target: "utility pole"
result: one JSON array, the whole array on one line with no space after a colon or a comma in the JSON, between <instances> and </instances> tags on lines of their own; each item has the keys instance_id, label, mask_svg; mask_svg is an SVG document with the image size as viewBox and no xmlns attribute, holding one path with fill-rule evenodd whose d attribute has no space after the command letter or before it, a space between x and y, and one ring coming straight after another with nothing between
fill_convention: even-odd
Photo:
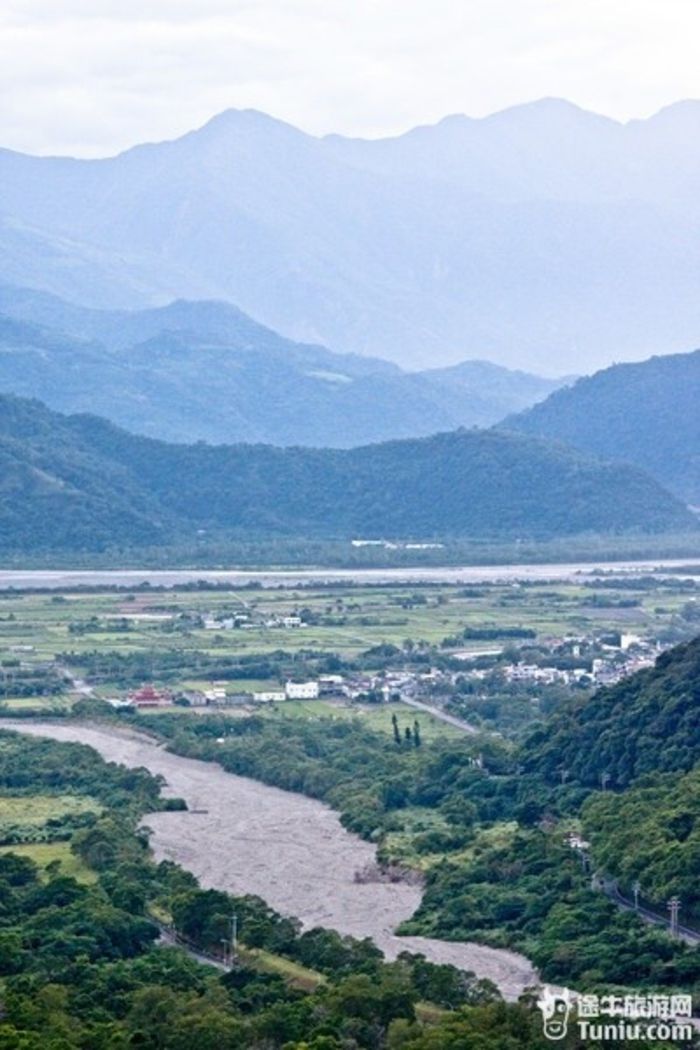
<instances>
[{"instance_id":1,"label":"utility pole","mask_svg":"<svg viewBox=\"0 0 700 1050\"><path fill-rule=\"evenodd\" d=\"M237 958L238 950L238 921L235 911L231 917L231 928L230 951L230 964L232 965Z\"/></svg>"},{"instance_id":2,"label":"utility pole","mask_svg":"<svg viewBox=\"0 0 700 1050\"><path fill-rule=\"evenodd\" d=\"M679 896L672 896L667 903L667 906L670 913L670 932L673 937L677 937L679 924L678 919L680 906L681 902Z\"/></svg>"},{"instance_id":3,"label":"utility pole","mask_svg":"<svg viewBox=\"0 0 700 1050\"><path fill-rule=\"evenodd\" d=\"M639 897L641 889L641 885L639 880L635 880L632 886L632 890L634 898L634 905L635 911L639 911Z\"/></svg>"},{"instance_id":4,"label":"utility pole","mask_svg":"<svg viewBox=\"0 0 700 1050\"><path fill-rule=\"evenodd\" d=\"M220 939L223 946L223 953L222 958L223 964L226 968L229 964L228 960L229 944L229 939L224 937Z\"/></svg>"},{"instance_id":5,"label":"utility pole","mask_svg":"<svg viewBox=\"0 0 700 1050\"><path fill-rule=\"evenodd\" d=\"M606 791L609 782L611 778L609 773L603 772L600 777L601 787L603 791Z\"/></svg>"},{"instance_id":6,"label":"utility pole","mask_svg":"<svg viewBox=\"0 0 700 1050\"><path fill-rule=\"evenodd\" d=\"M561 784L563 785L565 784L569 774L569 770L563 767L560 771Z\"/></svg>"}]
</instances>

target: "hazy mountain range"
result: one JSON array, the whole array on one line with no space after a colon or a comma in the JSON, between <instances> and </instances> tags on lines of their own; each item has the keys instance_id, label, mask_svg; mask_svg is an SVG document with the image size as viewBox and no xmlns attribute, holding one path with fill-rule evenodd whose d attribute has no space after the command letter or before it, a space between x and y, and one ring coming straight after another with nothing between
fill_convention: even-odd
<instances>
[{"instance_id":1,"label":"hazy mountain range","mask_svg":"<svg viewBox=\"0 0 700 1050\"><path fill-rule=\"evenodd\" d=\"M621 124L556 100L544 100L477 120L457 116L395 138L376 141L313 137L255 111L228 111L176 141L139 146L105 161L40 158L0 150L0 281L44 289L84 304L114 308L160 305L175 298L224 298L289 338L392 360L406 367L439 367L473 357L550 374L582 373L618 361L696 346L700 329L700 102L677 103L649 119Z\"/></svg>"},{"instance_id":2,"label":"hazy mountain range","mask_svg":"<svg viewBox=\"0 0 700 1050\"><path fill-rule=\"evenodd\" d=\"M687 502L700 508L700 354L699 350L693 353L656 357L642 363L617 365L580 380L568 389L557 391L541 404L505 422L506 427L562 442L608 459L624 461L639 466Z\"/></svg>"},{"instance_id":3,"label":"hazy mountain range","mask_svg":"<svg viewBox=\"0 0 700 1050\"><path fill-rule=\"evenodd\" d=\"M226 303L178 301L166 307L140 311L102 311L75 306L49 294L0 286L0 391L36 397L59 411L98 413L136 432L173 441L264 442L273 444L345 447L393 438L420 436L464 426L487 426L544 398L560 383L475 360L442 370L408 373L382 359L334 353L320 346L296 343L282 337Z\"/></svg>"},{"instance_id":4,"label":"hazy mountain range","mask_svg":"<svg viewBox=\"0 0 700 1050\"><path fill-rule=\"evenodd\" d=\"M694 529L696 521L681 503L638 469L605 462L531 437L490 430L458 431L429 438L383 443L350 450L279 448L262 445L175 445L133 435L95 416L62 416L33 401L0 395L0 549L8 552L87 551L195 541L202 533L256 539L279 536L348 539L353 536L543 538L589 533L654 532Z\"/></svg>"}]
</instances>

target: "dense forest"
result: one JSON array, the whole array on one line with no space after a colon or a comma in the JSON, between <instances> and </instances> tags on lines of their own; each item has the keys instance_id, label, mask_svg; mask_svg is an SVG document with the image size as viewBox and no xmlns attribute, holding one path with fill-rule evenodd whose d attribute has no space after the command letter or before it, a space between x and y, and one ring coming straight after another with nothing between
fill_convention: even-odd
<instances>
[{"instance_id":1,"label":"dense forest","mask_svg":"<svg viewBox=\"0 0 700 1050\"><path fill-rule=\"evenodd\" d=\"M645 925L590 883L592 878L616 878L624 891L641 878L645 899L659 910L667 893L682 894L685 922L697 921L697 840L700 812L696 764L671 742L669 766L662 746L647 746L670 723L688 735L682 712L696 704L699 641L665 653L656 668L598 692L589 702L591 717L636 739L647 758L618 769L619 780L600 790L597 766L572 766L566 776L552 763L549 734L568 734L570 755L580 752L589 727L576 701L519 745L487 736L423 741L419 718L396 717L393 734L377 733L356 721L158 716L158 732L174 751L222 764L225 769L322 799L338 810L345 827L377 843L379 862L393 869L416 868L426 880L421 907L399 932L518 948L532 959L546 980L592 991L643 989L688 992L700 988L700 951ZM66 844L83 873L68 874L59 859L40 867L10 835L0 853L1 1038L9 1050L111 1050L137 1045L168 1050L247 1048L258 1050L459 1050L465 1047L541 1049L541 1023L530 999L506 1006L489 983L407 953L388 965L372 944L322 930L305 930L253 898L200 889L193 877L169 862L154 864L137 821L147 810L183 805L178 799L160 800L160 782L148 773L105 763L89 747L23 738L3 731L0 735L0 800L93 800L73 821L50 821L33 841ZM234 910L241 924L242 953L233 972L218 973L177 949L157 943L162 929L169 928L200 952L218 953ZM590 842L585 853L571 847L567 835L579 828ZM692 758L699 753L694 724L688 741ZM93 700L79 714L103 713Z\"/></svg>"},{"instance_id":2,"label":"dense forest","mask_svg":"<svg viewBox=\"0 0 700 1050\"><path fill-rule=\"evenodd\" d=\"M697 687L699 640L664 653L657 665L585 700L569 701L519 746L483 736L424 745L412 726L396 724L393 740L352 722L206 718L185 721L172 715L159 718L158 729L177 752L219 762L225 769L323 799L338 810L346 827L378 843L383 862L417 865L427 872L423 905L403 931L456 939L473 939L523 950L550 981L681 987L700 982L700 949L688 949L622 911L591 885L591 872L615 879L628 894L633 881L641 877L648 902L663 914L667 893L683 894L685 920L697 922L697 838L699 831ZM591 841L584 858L566 842L569 831L579 826Z\"/></svg>"},{"instance_id":3,"label":"dense forest","mask_svg":"<svg viewBox=\"0 0 700 1050\"><path fill-rule=\"evenodd\" d=\"M354 536L429 537L487 537L491 539L543 539L589 533L652 533L698 529L688 509L638 469L602 462L538 439L492 431L458 431L418 440L396 441L349 450L167 444L127 433L94 416L60 416L36 402L0 396L1 544L5 552L97 551L109 548L150 546L228 536L350 538Z\"/></svg>"},{"instance_id":4,"label":"dense forest","mask_svg":"<svg viewBox=\"0 0 700 1050\"><path fill-rule=\"evenodd\" d=\"M147 835L135 827L144 810L158 804L159 782L144 771L128 771L104 762L91 750L80 745L28 740L6 732L0 733L0 796L51 797L51 792L78 790L101 800L103 811L94 814L91 825L74 832L70 846L80 868L77 877L64 873L59 859L42 866L13 848L0 850L0 1045L9 1050L118 1050L136 1046L157 1050L384 1050L540 1049L542 1020L531 999L507 1006L492 986L450 966L429 964L422 956L406 953L388 965L372 944L318 929L301 932L296 921L279 916L256 897L234 898L215 890L201 890L192 876L167 860L155 865L149 856ZM219 953L234 910L240 923L241 939L237 964L225 973L202 961L203 952ZM164 927L192 946L187 950L158 942ZM571 1050L577 1045L573 1037L562 1044Z\"/></svg>"},{"instance_id":5,"label":"dense forest","mask_svg":"<svg viewBox=\"0 0 700 1050\"><path fill-rule=\"evenodd\" d=\"M591 787L600 786L602 776L610 787L624 788L644 774L675 771L688 771L697 763L700 752L700 637L662 654L652 669L642 671L612 687L598 690L593 697L566 705L530 738L525 746L523 757L526 768L541 775L552 783L563 778Z\"/></svg>"},{"instance_id":6,"label":"dense forest","mask_svg":"<svg viewBox=\"0 0 700 1050\"><path fill-rule=\"evenodd\" d=\"M640 363L618 364L577 381L572 387L555 392L543 402L506 421L506 427L560 442L606 458L611 457L640 466L688 503L700 505L700 349L692 353L655 357Z\"/></svg>"}]
</instances>

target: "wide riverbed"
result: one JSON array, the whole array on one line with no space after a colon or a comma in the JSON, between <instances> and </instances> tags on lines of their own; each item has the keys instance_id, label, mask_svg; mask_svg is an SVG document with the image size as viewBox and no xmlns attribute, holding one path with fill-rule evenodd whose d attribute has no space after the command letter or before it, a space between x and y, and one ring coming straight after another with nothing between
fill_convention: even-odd
<instances>
[{"instance_id":1,"label":"wide riverbed","mask_svg":"<svg viewBox=\"0 0 700 1050\"><path fill-rule=\"evenodd\" d=\"M343 829L335 813L320 802L228 773L217 765L170 754L144 735L74 724L1 721L0 728L12 728L28 734L90 744L106 759L162 775L167 783L166 794L185 798L190 812L150 813L143 822L153 831L151 842L156 859L172 859L196 875L204 887L258 895L280 913L299 918L305 927L324 926L357 937L370 937L390 959L404 950L423 953L432 962L453 964L496 982L505 998L512 999L539 980L529 960L516 953L463 942L448 942L422 937L397 937L392 931L415 911L420 901L421 889L407 884L355 883L353 875L375 861L375 847Z\"/></svg>"},{"instance_id":2,"label":"wide riverbed","mask_svg":"<svg viewBox=\"0 0 700 1050\"><path fill-rule=\"evenodd\" d=\"M369 584L400 582L470 583L517 580L573 580L581 574L616 573L644 574L655 571L689 569L700 571L700 561L695 558L680 559L653 559L641 561L581 562L562 564L530 564L481 566L411 567L379 569L228 570L220 569L172 570L69 570L42 570L0 569L0 590L12 588L37 588L66 589L82 586L96 587L105 586L135 587L144 583L168 587L195 582L200 580L244 586L250 582L269 587L287 586L292 587L326 582Z\"/></svg>"}]
</instances>

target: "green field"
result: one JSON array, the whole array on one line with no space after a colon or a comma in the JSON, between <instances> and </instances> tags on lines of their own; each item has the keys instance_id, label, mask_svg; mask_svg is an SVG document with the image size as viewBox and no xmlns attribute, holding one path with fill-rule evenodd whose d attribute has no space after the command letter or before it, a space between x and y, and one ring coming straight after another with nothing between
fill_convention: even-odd
<instances>
[{"instance_id":1,"label":"green field","mask_svg":"<svg viewBox=\"0 0 700 1050\"><path fill-rule=\"evenodd\" d=\"M80 882L87 883L95 883L98 876L79 859L76 855L71 852L70 844L66 842L27 844L0 847L0 853L14 853L32 860L40 869L45 870L49 865L57 861L60 866L59 870L61 874L74 878Z\"/></svg>"},{"instance_id":2,"label":"green field","mask_svg":"<svg viewBox=\"0 0 700 1050\"><path fill-rule=\"evenodd\" d=\"M406 725L412 726L414 721L418 721L423 739L428 740L438 737L463 737L463 731L435 717L401 702L377 705L318 701L286 701L282 703L265 705L261 713L274 718L305 718L309 719L326 718L349 720L357 719L368 728L393 735L392 715L396 714L401 729Z\"/></svg>"},{"instance_id":3,"label":"green field","mask_svg":"<svg viewBox=\"0 0 700 1050\"><path fill-rule=\"evenodd\" d=\"M99 812L101 808L93 799L81 796L68 794L53 795L5 796L0 795L0 832L5 825L21 823L41 826L51 819L57 819L68 815L89 812Z\"/></svg>"},{"instance_id":4,"label":"green field","mask_svg":"<svg viewBox=\"0 0 700 1050\"><path fill-rule=\"evenodd\" d=\"M42 713L63 709L78 697L64 671L79 680L86 672L88 653L92 664L91 682L96 697L123 696L129 687L118 675L121 657L139 657L139 681L165 682L177 690L204 690L219 681L210 660L253 660L223 682L228 693L258 691L278 686L286 673L294 674L294 661L310 653L352 661L380 646L392 645L404 648L436 647L436 651L477 653L486 648L508 648L508 630L534 631L538 641L622 630L671 642L690 636L693 628L687 617L692 588L675 580L643 582L633 587L587 586L583 578L574 582L488 582L467 586L450 583L307 586L245 589L235 592L222 589L190 589L45 593L0 592L0 705L11 712L21 709ZM390 732L390 712L318 703L285 706L283 711L268 710L265 717L357 717ZM61 695L42 695L39 687L22 695L22 683L35 672L38 682L52 664ZM214 631L203 629L204 618L224 619L241 613L253 627ZM299 615L309 625L298 629L265 626L284 616ZM421 715L419 721L429 734L448 734L454 731ZM165 679L158 674L164 660L178 660L178 673ZM464 638L465 629L487 632L488 641ZM59 654L71 654L69 660L53 664ZM372 670L371 657L365 657L365 668ZM447 649L440 648L445 639L452 640Z\"/></svg>"},{"instance_id":5,"label":"green field","mask_svg":"<svg viewBox=\"0 0 700 1050\"><path fill-rule=\"evenodd\" d=\"M642 600L639 608L592 608L584 603L591 592L576 584L556 584L551 586L481 585L469 589L477 596L464 597L456 585L356 587L251 591L244 604L230 592L216 591L137 593L132 602L122 593L50 595L46 594L4 594L0 603L0 649L4 658L15 655L30 663L51 659L56 652L102 649L120 651L176 649L217 655L322 649L350 656L379 644L402 644L406 639L435 643L470 626L529 627L544 635L594 627L641 630L651 622L665 622L682 607L688 596L670 591L630 592ZM254 617L262 619L307 612L322 622L303 628L280 629L258 626L244 630L210 631L161 617L204 616L224 617L244 608ZM257 681L241 683L242 689L264 683ZM477 644L465 643L464 649L481 647ZM12 647L32 647L23 653ZM200 682L194 674L187 681Z\"/></svg>"}]
</instances>

